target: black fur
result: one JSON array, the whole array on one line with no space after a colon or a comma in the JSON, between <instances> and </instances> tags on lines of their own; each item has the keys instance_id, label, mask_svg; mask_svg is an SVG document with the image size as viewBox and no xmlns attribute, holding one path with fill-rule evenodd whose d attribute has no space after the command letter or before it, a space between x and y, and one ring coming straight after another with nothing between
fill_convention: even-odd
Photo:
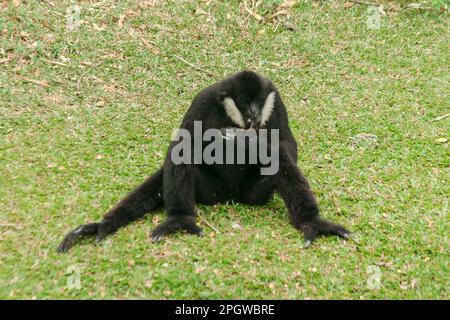
<instances>
[{"instance_id":1,"label":"black fur","mask_svg":"<svg viewBox=\"0 0 450 320\"><path fill-rule=\"evenodd\" d=\"M232 97L244 117L248 115L250 104L254 103L261 107L270 92L275 92L274 110L263 128L270 129L279 129L280 139L279 148L279 172L271 176L261 176L260 165L230 165L182 164L176 165L171 161L170 152L177 142L171 142L163 167L151 176L141 185L104 216L103 221L80 226L67 235L58 248L58 252L65 252L73 246L76 239L82 236L95 236L98 241L147 213L164 207L169 217L153 230L150 237L152 241L158 241L168 234L182 229L193 234L202 235L202 229L196 225L196 203L211 204L232 200L253 205L263 205L270 199L274 192L278 192L286 203L293 226L305 235L305 246L309 246L317 235L337 235L347 238L350 233L343 227L321 219L316 201L307 181L297 166L297 144L289 128L287 112L278 92L271 81L250 71L245 71L233 75L201 91L194 99L182 122L181 127L193 132L193 121L202 121L203 130L211 128L223 129L237 126L226 114L223 104L224 97Z\"/></svg>"}]
</instances>

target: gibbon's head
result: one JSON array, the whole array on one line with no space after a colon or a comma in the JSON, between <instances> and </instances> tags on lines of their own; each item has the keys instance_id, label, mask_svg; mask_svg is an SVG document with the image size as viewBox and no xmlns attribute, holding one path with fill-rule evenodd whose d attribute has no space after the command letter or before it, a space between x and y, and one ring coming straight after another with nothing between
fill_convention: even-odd
<instances>
[{"instance_id":1,"label":"gibbon's head","mask_svg":"<svg viewBox=\"0 0 450 320\"><path fill-rule=\"evenodd\" d=\"M265 127L271 117L275 103L275 89L271 81L251 71L244 71L233 75L224 80L223 106L228 117L239 127L244 129L248 129L252 128L257 130Z\"/></svg>"}]
</instances>

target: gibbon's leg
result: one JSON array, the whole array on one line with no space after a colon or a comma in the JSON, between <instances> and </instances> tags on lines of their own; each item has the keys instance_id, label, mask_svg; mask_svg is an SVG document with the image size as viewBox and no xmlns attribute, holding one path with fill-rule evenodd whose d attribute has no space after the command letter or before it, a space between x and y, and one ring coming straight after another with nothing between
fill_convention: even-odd
<instances>
[{"instance_id":1,"label":"gibbon's leg","mask_svg":"<svg viewBox=\"0 0 450 320\"><path fill-rule=\"evenodd\" d=\"M163 176L163 169L161 168L151 176L147 180L118 203L115 207L105 214L102 221L98 223L89 223L78 227L66 235L57 250L60 254L67 251L75 244L76 239L85 236L96 236L96 242L99 242L108 235L113 233L120 228L150 212L158 209L163 206L162 188Z\"/></svg>"},{"instance_id":2,"label":"gibbon's leg","mask_svg":"<svg viewBox=\"0 0 450 320\"><path fill-rule=\"evenodd\" d=\"M293 153L296 148L287 142L280 142L280 169L276 176L276 189L284 200L290 214L291 222L296 229L300 230L304 234L305 240L305 248L309 247L318 235L337 235L348 239L350 232L346 230L343 226L335 224L320 218L319 213L318 205L306 179L301 172L294 160Z\"/></svg>"},{"instance_id":3,"label":"gibbon's leg","mask_svg":"<svg viewBox=\"0 0 450 320\"><path fill-rule=\"evenodd\" d=\"M161 223L151 232L150 239L153 243L159 241L165 236L179 230L184 230L191 234L203 235L202 229L196 225L195 218L196 218L195 203L195 175L196 173L194 165L182 164L174 165L169 156L164 166L163 188L164 206L168 216L165 221ZM204 188L209 187L205 185Z\"/></svg>"}]
</instances>

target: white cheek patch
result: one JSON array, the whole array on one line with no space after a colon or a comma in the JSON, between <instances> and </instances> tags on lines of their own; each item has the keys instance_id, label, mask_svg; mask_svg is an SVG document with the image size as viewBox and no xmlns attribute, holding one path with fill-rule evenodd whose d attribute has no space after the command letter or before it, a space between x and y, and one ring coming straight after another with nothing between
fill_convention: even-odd
<instances>
[{"instance_id":1,"label":"white cheek patch","mask_svg":"<svg viewBox=\"0 0 450 320\"><path fill-rule=\"evenodd\" d=\"M230 119L237 125L242 128L246 127L245 126L244 120L242 115L232 98L226 97L223 102L224 104L225 110Z\"/></svg>"},{"instance_id":2,"label":"white cheek patch","mask_svg":"<svg viewBox=\"0 0 450 320\"><path fill-rule=\"evenodd\" d=\"M260 125L262 126L266 125L265 124L269 119L272 113L274 108L275 96L275 92L270 92L267 97L261 113L261 118Z\"/></svg>"}]
</instances>

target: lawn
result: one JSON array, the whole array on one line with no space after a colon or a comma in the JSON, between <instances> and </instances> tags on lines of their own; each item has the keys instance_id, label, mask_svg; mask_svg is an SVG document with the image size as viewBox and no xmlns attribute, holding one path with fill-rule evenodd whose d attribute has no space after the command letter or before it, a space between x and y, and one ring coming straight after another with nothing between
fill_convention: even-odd
<instances>
[{"instance_id":1,"label":"lawn","mask_svg":"<svg viewBox=\"0 0 450 320\"><path fill-rule=\"evenodd\" d=\"M79 1L80 20L66 18L71 1L16 1L0 3L0 299L112 298L117 299L235 299L368 299L449 299L449 142L449 11L435 9L437 0L408 8L406 2L384 2L383 10L368 11L368 5L339 1L295 1L294 6L280 6L282 1L204 1ZM107 210L161 165L173 129L177 127L195 94L226 75L244 69L252 69L274 80L288 108L290 124L299 145L299 163L317 196L323 217L346 225L354 234L354 242L333 237L319 238L310 249L302 249L303 237L289 224L285 206L278 195L265 207L253 207L232 203L210 207L201 205L199 223L207 234L203 239L179 233L156 245L148 240L150 230L165 217L163 212L153 213L121 230L98 246L88 240L61 256L55 250L65 233L80 224L99 220Z\"/></svg>"}]
</instances>

